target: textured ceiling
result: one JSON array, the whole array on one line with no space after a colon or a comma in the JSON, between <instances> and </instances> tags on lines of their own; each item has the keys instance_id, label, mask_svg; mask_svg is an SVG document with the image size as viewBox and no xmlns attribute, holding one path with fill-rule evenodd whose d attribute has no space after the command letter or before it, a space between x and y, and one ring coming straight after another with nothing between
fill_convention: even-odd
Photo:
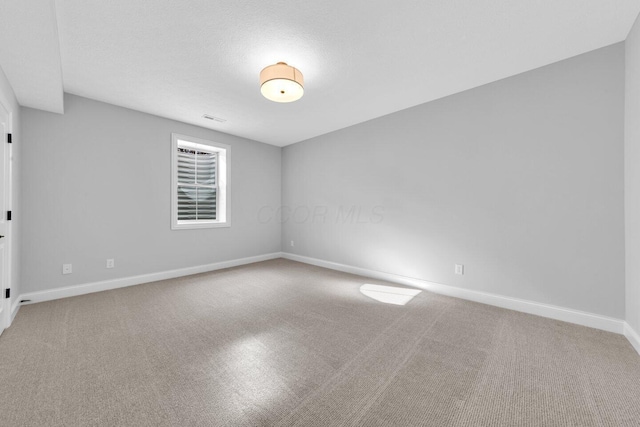
<instances>
[{"instance_id":1,"label":"textured ceiling","mask_svg":"<svg viewBox=\"0 0 640 427\"><path fill-rule=\"evenodd\" d=\"M624 40L640 9L640 0L548 0L526 1L500 0L326 0L310 2L277 0L266 1L166 0L59 0L55 2L64 91L280 146L286 145L471 88ZM54 110L61 95L37 88L46 82L55 87L56 64L48 58L58 55L57 45L43 30L56 26L56 22L42 23L41 18L51 13L53 0L10 0L17 5L41 5L38 13L18 13L10 21L43 29L38 33L0 40L0 61L22 105ZM305 97L291 105L269 102L260 95L258 78L261 68L282 60L302 70L305 78ZM224 123L212 122L202 118L203 113L227 119ZM26 42L29 55L16 56Z\"/></svg>"},{"instance_id":2,"label":"textured ceiling","mask_svg":"<svg viewBox=\"0 0 640 427\"><path fill-rule=\"evenodd\" d=\"M0 66L5 73L21 105L59 113L63 113L63 85L58 33L54 0L0 0Z\"/></svg>"}]
</instances>

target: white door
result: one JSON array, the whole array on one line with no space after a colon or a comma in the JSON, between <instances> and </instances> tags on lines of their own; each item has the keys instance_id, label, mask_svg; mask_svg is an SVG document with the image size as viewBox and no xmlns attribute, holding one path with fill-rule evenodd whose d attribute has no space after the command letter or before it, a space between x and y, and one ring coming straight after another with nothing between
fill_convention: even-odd
<instances>
[{"instance_id":1,"label":"white door","mask_svg":"<svg viewBox=\"0 0 640 427\"><path fill-rule=\"evenodd\" d=\"M0 277L0 334L10 324L11 300L5 297L5 292L10 286L10 235L11 221L6 220L11 198L11 144L7 143L7 136L10 131L10 115L5 107L0 102L0 237Z\"/></svg>"}]
</instances>

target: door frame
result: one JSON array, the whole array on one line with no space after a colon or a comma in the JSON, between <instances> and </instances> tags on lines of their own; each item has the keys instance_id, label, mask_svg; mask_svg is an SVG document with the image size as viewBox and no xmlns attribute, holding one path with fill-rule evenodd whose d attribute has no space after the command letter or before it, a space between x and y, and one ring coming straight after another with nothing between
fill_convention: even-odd
<instances>
[{"instance_id":1,"label":"door frame","mask_svg":"<svg viewBox=\"0 0 640 427\"><path fill-rule=\"evenodd\" d=\"M4 222L6 227L5 232L4 250L6 254L4 260L0 260L0 263L4 262L2 270L5 287L0 290L0 297L3 308L0 323L0 333L11 325L13 318L13 306L12 302L18 295L13 295L12 276L12 221L8 221L5 212L0 212L0 221ZM12 210L13 186L12 149L12 144L8 144L6 140L0 141L4 152L4 166L3 170L5 190L4 195L5 201L4 205L6 211ZM7 114L7 133L13 134L13 111L3 94L0 91L0 108L4 110ZM6 289L10 289L11 298L5 298ZM3 134L2 139L5 139Z\"/></svg>"}]
</instances>

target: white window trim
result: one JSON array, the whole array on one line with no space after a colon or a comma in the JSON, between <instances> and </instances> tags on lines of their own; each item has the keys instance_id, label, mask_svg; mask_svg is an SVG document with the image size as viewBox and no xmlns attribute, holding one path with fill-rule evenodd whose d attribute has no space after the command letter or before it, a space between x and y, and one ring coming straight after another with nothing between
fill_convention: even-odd
<instances>
[{"instance_id":1,"label":"white window trim","mask_svg":"<svg viewBox=\"0 0 640 427\"><path fill-rule=\"evenodd\" d=\"M231 227L230 206L230 169L231 147L228 145L198 138L174 133L172 133L171 156L172 168L171 166L172 180L171 209L171 230ZM199 145L204 145L209 149L218 153L218 193L217 214L218 220L205 221L201 220L197 221L178 221L178 141L187 145L193 145L195 149Z\"/></svg>"}]
</instances>

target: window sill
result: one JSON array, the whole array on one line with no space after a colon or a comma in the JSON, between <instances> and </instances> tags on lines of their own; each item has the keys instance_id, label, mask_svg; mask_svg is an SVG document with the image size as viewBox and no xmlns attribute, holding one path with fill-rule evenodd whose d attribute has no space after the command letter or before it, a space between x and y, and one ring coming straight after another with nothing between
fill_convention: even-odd
<instances>
[{"instance_id":1,"label":"window sill","mask_svg":"<svg viewBox=\"0 0 640 427\"><path fill-rule=\"evenodd\" d=\"M231 226L230 222L229 221L225 222L208 222L190 223L186 223L172 224L171 229L174 230L192 229L215 228L227 228Z\"/></svg>"}]
</instances>

